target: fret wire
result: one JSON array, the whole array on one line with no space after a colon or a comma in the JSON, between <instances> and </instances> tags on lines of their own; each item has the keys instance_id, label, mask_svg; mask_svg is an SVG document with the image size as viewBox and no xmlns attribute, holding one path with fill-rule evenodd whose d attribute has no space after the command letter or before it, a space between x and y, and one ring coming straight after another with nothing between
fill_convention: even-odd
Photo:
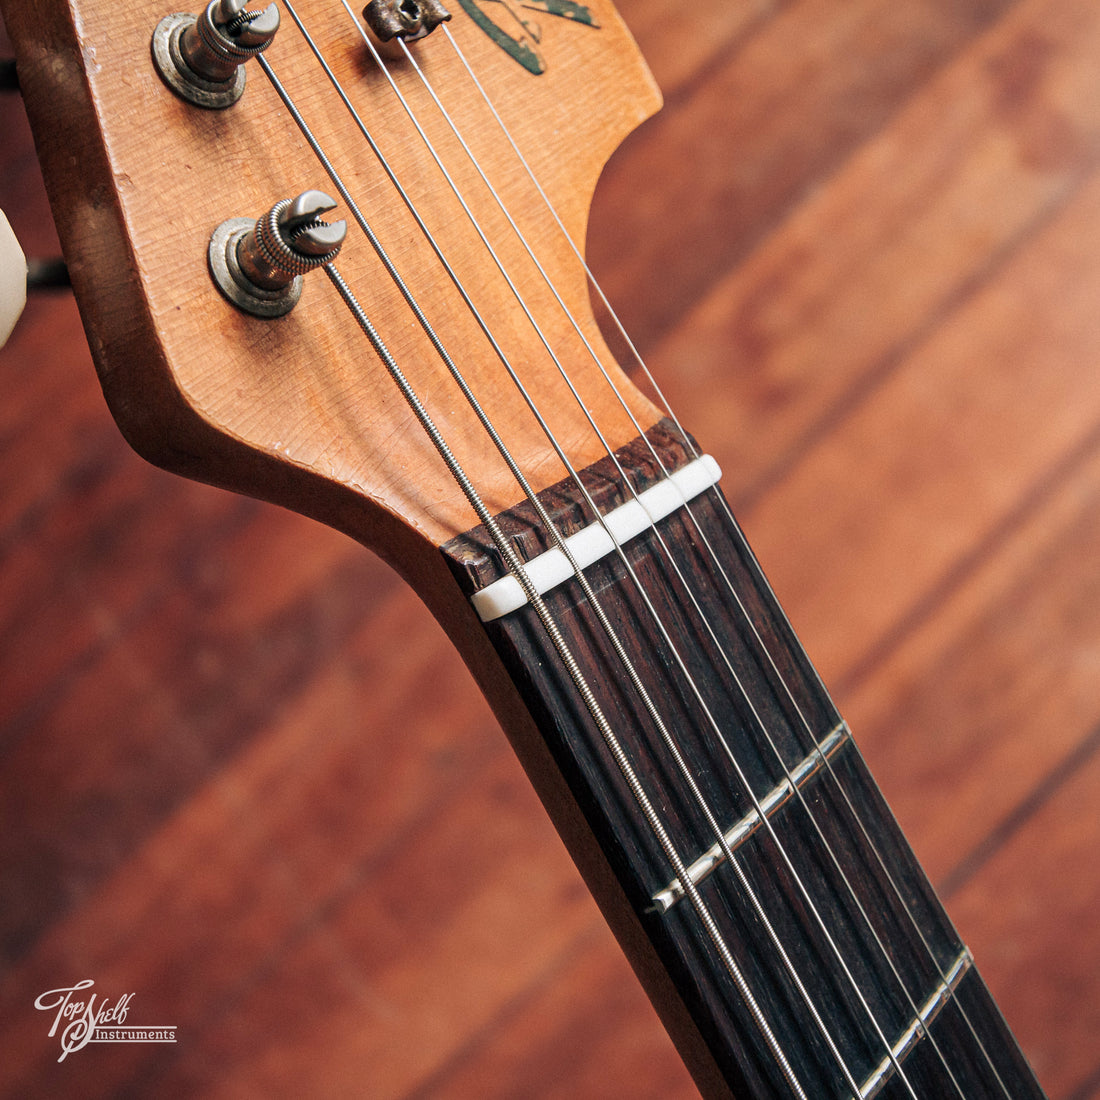
<instances>
[{"instance_id":1,"label":"fret wire","mask_svg":"<svg viewBox=\"0 0 1100 1100\"><path fill-rule=\"evenodd\" d=\"M432 157L509 287L539 339L550 356L604 448L618 470L624 486L637 498L637 494L599 428L596 424L560 361L492 246L489 242L476 218L439 157L416 116L401 93L374 45L364 31L345 0L340 0L376 63L394 92ZM760 808L758 798L730 748L720 728L703 699L700 690L664 626L653 604L641 583L614 533L603 522L603 518L574 469L569 465L570 474L587 499L595 514L612 540L619 556L630 575L655 624L663 636L714 732L724 747L749 797L759 812ZM679 748L653 704L648 692L644 687L613 633L609 633L609 637L646 709L657 726L662 739L673 760L688 786L697 804L707 820L708 825L720 844L725 846L724 832L714 816ZM765 816L764 825L823 934L846 977L856 997L862 1006L888 1056L892 1058L889 1042L884 1033L812 898L808 889L791 862L770 821ZM736 874L740 884L768 931L774 946L787 968L806 1004L850 1084L855 1087L854 1079L794 966L790 961L773 927L738 861L728 849L725 853L729 864ZM665 551L666 556L685 586L697 611L713 637L713 632L694 596L683 580L682 574L659 531L654 527L655 533ZM748 703L758 723L767 735L766 729L739 678L734 674L738 687ZM900 1078L916 1100L915 1094L899 1063L896 1068ZM879 940L878 946L889 963L889 955ZM868 922L873 936L878 941L877 934ZM509 217L509 221L518 234L514 221ZM559 302L564 306L559 295L554 292ZM462 145L474 161L463 141ZM822 838L827 849L829 843ZM902 983L903 992L909 996ZM528 247L528 254L533 255Z\"/></svg>"},{"instance_id":2,"label":"fret wire","mask_svg":"<svg viewBox=\"0 0 1100 1100\"><path fill-rule=\"evenodd\" d=\"M447 25L441 23L441 29L514 153L575 257L580 263L591 286L604 307L618 332L624 340L633 359L641 369L663 409L677 429L683 442L691 455L697 459L700 455L691 438L676 415L670 403L606 295L591 269L586 258L563 223L556 209L535 175L529 163L514 139L487 92ZM751 629L762 651L787 695L808 735L813 740L814 736L812 728L785 678L780 671L768 647L761 637L757 628L712 546L709 539L696 519L689 502L685 500L684 507L696 531L701 538L713 562ZM919 922L887 867L884 859L868 832L867 828L843 784L833 769L831 760L826 759L825 764L828 774L844 800L853 819L857 824L881 868L886 875L891 888L906 913L938 975L944 980L944 972L920 926ZM744 548L752 553L727 501L717 485L712 490L728 520L732 529ZM960 1011L969 1030L976 1041L1006 1097L1009 1093L984 1045L964 1009L960 1005ZM621 396L617 387L597 360L597 364L628 416L634 421L633 414ZM911 1004L915 1005L883 945L878 943ZM819 835L821 831L814 818L811 810L796 785L797 794ZM815 668L809 663L815 678L824 697L831 702L831 698ZM649 449L666 477L668 472L658 452L650 444ZM781 754L775 749L777 758L786 775L787 781L792 781L789 769ZM933 1043L946 1069L957 1089L958 1085L934 1039ZM789 621L769 588L769 592L772 596L773 602L789 626ZM846 875L842 872L845 882L858 906L858 901ZM496 199L496 193L489 181L485 181ZM406 55L417 65L402 42ZM762 571L757 567L760 577L767 583ZM480 168L471 154L471 158L480 173ZM587 340L585 344L595 357ZM828 849L828 842L821 836ZM641 435L645 437L635 421ZM878 939L872 928L872 934Z\"/></svg>"},{"instance_id":3,"label":"fret wire","mask_svg":"<svg viewBox=\"0 0 1100 1100\"><path fill-rule=\"evenodd\" d=\"M916 1013L915 1017L892 1048L899 1060L905 1059L916 1043L918 1032L926 1030L955 994L963 978L974 962L965 947L937 989L933 991ZM889 1078L890 1062L883 1058L864 1083L854 1100L874 1100L885 1086ZM956 1008L962 1008L957 997L955 1001Z\"/></svg>"},{"instance_id":4,"label":"fret wire","mask_svg":"<svg viewBox=\"0 0 1100 1100\"><path fill-rule=\"evenodd\" d=\"M269 62L261 58L262 66L265 73L315 153L349 205L354 217L365 233L379 255L387 269L396 282L428 334L431 338L434 346L477 414L483 425L519 482L524 492L537 509L544 523L559 547L567 557L591 604L597 613L603 628L611 641L620 659L626 668L636 688L645 699L654 719L663 726L662 722L630 661L625 652L610 623L597 600L583 571L578 565L563 538L545 511L542 504L532 490L481 407L470 390L468 385L432 328L391 261L380 242L369 226L328 157L324 153L289 95L276 76ZM789 1067L774 1037L747 984L732 958L732 954L722 940L713 919L704 909L699 909L702 904L700 896L697 903L693 902L707 931L727 966L728 970L732 964L733 968L730 972L746 1005L758 1026L761 1030L766 1044L777 1058L781 1071L795 1089L803 1096L797 1080L790 1071ZM356 303L353 311L364 331L374 344L376 335ZM479 517L491 532L496 528L499 533L497 526L490 516L487 523L485 517L490 515L483 506L479 509L474 507ZM788 967L793 979L802 987L794 968L776 938L776 945ZM353 302L353 297L341 278L338 282L333 270L329 272L330 277L343 296L346 292ZM529 598L531 592L535 591L528 577L526 583L517 574L517 579L521 584ZM313 47L312 41L295 12L291 8L291 14L299 26L303 34ZM387 366L392 361L387 352L383 355L380 343L375 346ZM586 685L574 678L579 690L587 704ZM563 660L572 677L575 666L575 661L569 661L563 655ZM816 1012L809 1000L808 995L803 988L803 995L816 1018ZM508 563L512 560L519 561L513 554L511 559L502 549L502 555ZM606 722L602 726L596 715L592 715L601 729L601 733L605 732ZM318 59L325 67L331 77L331 71L318 53ZM498 538L494 534L494 540L499 546L503 535ZM677 865L676 858L670 860L675 870ZM456 477L464 491L466 487L463 482ZM767 919L761 911L761 918L767 923ZM607 727L605 737L612 732ZM595 508L595 503L590 501L592 508L598 512ZM512 548L505 543L508 553ZM826 1041L832 1042L826 1033ZM347 296L345 300L351 306ZM661 836L657 833L659 842ZM347 102L346 97L340 96ZM523 576L527 577L524 570ZM677 856L674 851L672 855Z\"/></svg>"},{"instance_id":5,"label":"fret wire","mask_svg":"<svg viewBox=\"0 0 1100 1100\"><path fill-rule=\"evenodd\" d=\"M332 263L323 268L369 340L477 515L488 531L511 572L522 586L576 687L651 829L674 870L745 1003L787 1082L801 1100L808 1098L713 918L619 741L609 724L548 608L527 574L523 564L484 503L413 389L353 294Z\"/></svg>"},{"instance_id":6,"label":"fret wire","mask_svg":"<svg viewBox=\"0 0 1100 1100\"><path fill-rule=\"evenodd\" d=\"M638 494L600 430L592 418L556 355L550 347L541 329L537 324L514 283L505 271L497 254L488 241L449 173L441 162L427 136L373 45L355 22L377 64L384 74L443 175L516 298L565 381L607 453L615 465L625 486L637 500ZM402 41L401 46L405 57L410 63L458 141L539 272L551 290L558 304L563 310L605 379L641 436L645 438L640 425L622 397L620 392L571 313L486 175L407 46ZM727 754L758 813L762 813L758 800L747 778L740 767L726 737L706 706L694 680L663 626L656 611L640 583L612 532L608 531L616 545L619 554L635 582L655 622L671 649L679 667L688 681L714 731ZM742 681L737 674L725 649L718 640L708 619L682 573L659 530L654 527L654 532L668 561L673 568L700 618L720 652L738 688L752 711L754 719L767 740L779 763L790 781L789 769ZM823 831L810 810L801 791L796 788L796 794L825 849L841 877L857 909L883 958L892 972L905 998L915 1013L916 1003L900 975L890 955L874 927ZM889 1043L880 1027L811 897L809 891L794 868L768 819L762 814L764 824L794 879L862 1005L889 1054ZM647 709L656 722L662 738L689 785L718 839L719 844L724 844L724 833L717 824L686 765L681 763L682 759L678 749L651 705L646 691L637 680L631 665L624 661L627 670ZM685 507L732 592L733 588L705 536L695 519L692 511L685 500ZM938 1045L934 1043L935 1049L961 1097L962 1093ZM646 442L665 475L669 473L663 462L647 438ZM726 856L731 865L736 868L732 852L727 851ZM346 10L352 14L345 0L341 0ZM905 1075L898 1064L899 1075L905 1080ZM743 888L748 889L747 881L742 883ZM737 603L744 609L738 596Z\"/></svg>"},{"instance_id":7,"label":"fret wire","mask_svg":"<svg viewBox=\"0 0 1100 1100\"><path fill-rule=\"evenodd\" d=\"M823 769L823 757L829 757L851 745L851 735L846 724L841 722L793 769L790 778L780 781L761 800L762 810L769 815L774 814L794 796L794 791L810 781ZM744 815L725 831L726 842L734 852L745 844L761 826L761 815L753 810ZM719 844L714 844L688 867L689 874L696 883L703 881L723 866L724 854ZM659 912L667 912L684 896L677 882L674 881L653 895L654 908Z\"/></svg>"}]
</instances>

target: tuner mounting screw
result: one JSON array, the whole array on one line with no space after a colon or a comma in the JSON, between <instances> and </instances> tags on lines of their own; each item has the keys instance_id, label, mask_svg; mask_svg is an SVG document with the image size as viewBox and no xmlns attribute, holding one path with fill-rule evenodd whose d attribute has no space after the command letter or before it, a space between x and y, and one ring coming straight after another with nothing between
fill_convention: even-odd
<instances>
[{"instance_id":1,"label":"tuner mounting screw","mask_svg":"<svg viewBox=\"0 0 1100 1100\"><path fill-rule=\"evenodd\" d=\"M191 103L206 108L219 109L233 105L243 93L245 82L244 63L267 48L278 30L280 18L274 2L262 11L247 11L244 0L211 0L200 16L177 12L166 17L157 25L152 42L153 59L159 75L172 90Z\"/></svg>"},{"instance_id":2,"label":"tuner mounting screw","mask_svg":"<svg viewBox=\"0 0 1100 1100\"><path fill-rule=\"evenodd\" d=\"M322 215L335 208L337 202L324 192L309 190L292 200L281 200L259 219L233 218L221 224L211 237L208 254L211 273L220 290L231 302L252 315L265 318L282 316L291 310L300 298L303 274L311 269L333 263L346 237L347 223L342 220L330 224L322 220Z\"/></svg>"}]
</instances>

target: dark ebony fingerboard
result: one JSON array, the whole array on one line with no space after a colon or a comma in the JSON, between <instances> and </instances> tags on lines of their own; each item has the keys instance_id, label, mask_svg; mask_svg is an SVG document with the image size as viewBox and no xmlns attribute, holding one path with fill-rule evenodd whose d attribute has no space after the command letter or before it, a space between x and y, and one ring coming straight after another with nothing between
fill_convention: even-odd
<instances>
[{"instance_id":1,"label":"dark ebony fingerboard","mask_svg":"<svg viewBox=\"0 0 1100 1100\"><path fill-rule=\"evenodd\" d=\"M852 1096L852 1080L869 1095L935 1097L1038 1097L1042 1094L785 619L717 492L712 490L623 547L637 581L616 553L585 570L596 596L643 679L722 834L747 822L731 863L720 852L716 867L698 883L700 892L809 1098ZM689 899L668 900L673 873L531 606L484 626L639 918L734 1092L751 1098L792 1095ZM575 579L545 594L546 602L686 865L713 849L717 835L617 658ZM485 531L479 528L443 547L453 571L467 594L502 576L502 564ZM499 518L525 561L553 545L526 504ZM593 521L575 486L563 482L541 498L565 535ZM602 512L626 500L612 464L605 460L582 474ZM639 492L664 476L640 439L620 454ZM648 436L669 470L689 461L669 424L660 424ZM927 1022L912 1042L902 1042L922 1012ZM639 584L657 611L663 632L642 597ZM827 765L814 752L830 747ZM796 796L789 780L802 775Z\"/></svg>"}]
</instances>

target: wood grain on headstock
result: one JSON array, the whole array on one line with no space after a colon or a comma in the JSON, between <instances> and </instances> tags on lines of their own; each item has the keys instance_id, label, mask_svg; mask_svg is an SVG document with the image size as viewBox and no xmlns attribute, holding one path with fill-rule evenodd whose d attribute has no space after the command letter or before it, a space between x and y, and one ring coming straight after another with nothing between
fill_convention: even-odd
<instances>
[{"instance_id":1,"label":"wood grain on headstock","mask_svg":"<svg viewBox=\"0 0 1100 1100\"><path fill-rule=\"evenodd\" d=\"M166 10L146 4L12 5L9 22L22 54L20 69L74 280L107 400L131 443L153 462L193 477L282 503L349 532L409 572L418 545L433 547L474 524L472 512L324 276L311 276L299 306L284 320L263 321L244 316L221 298L206 271L206 246L211 231L229 216L259 216L276 200L312 187L334 190L261 71L251 64L245 97L228 111L198 110L169 92L148 59L151 31ZM459 11L452 29L575 239L583 242L588 206L599 171L622 137L657 107L659 96L628 34L609 3L598 0L599 29L546 18L542 47L549 65L540 77L523 70ZM564 473L481 333L289 18L266 55L293 97L537 489L559 480ZM302 5L303 18L498 339L580 469L600 456L600 447L382 76L340 5ZM353 224L339 266L494 512L514 503L521 495L361 233ZM595 347L605 349L592 319L584 275L442 33L416 47L422 66ZM637 434L409 66L395 64L395 76L614 446ZM657 418L644 399L632 398L643 428Z\"/></svg>"}]
</instances>

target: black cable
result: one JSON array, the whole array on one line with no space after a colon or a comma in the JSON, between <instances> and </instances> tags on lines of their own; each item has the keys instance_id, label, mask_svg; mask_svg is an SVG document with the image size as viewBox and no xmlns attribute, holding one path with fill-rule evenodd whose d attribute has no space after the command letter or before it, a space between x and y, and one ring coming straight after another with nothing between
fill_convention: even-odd
<instances>
[{"instance_id":1,"label":"black cable","mask_svg":"<svg viewBox=\"0 0 1100 1100\"><path fill-rule=\"evenodd\" d=\"M69 273L64 260L60 258L44 259L29 259L27 265L27 292L71 288L71 283Z\"/></svg>"}]
</instances>

